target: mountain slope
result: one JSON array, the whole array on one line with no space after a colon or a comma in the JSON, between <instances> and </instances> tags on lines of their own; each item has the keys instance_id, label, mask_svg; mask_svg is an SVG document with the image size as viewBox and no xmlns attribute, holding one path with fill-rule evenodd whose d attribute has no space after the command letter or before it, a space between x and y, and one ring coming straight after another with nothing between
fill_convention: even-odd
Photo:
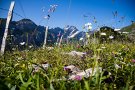
<instances>
[{"instance_id":1,"label":"mountain slope","mask_svg":"<svg viewBox=\"0 0 135 90\"><path fill-rule=\"evenodd\" d=\"M119 31L115 31L113 28L106 26L102 26L104 27L101 27L99 31L95 32L96 39L97 37L100 41L101 42L109 42L113 40L122 41L130 41L130 39L125 36L127 35L117 32Z\"/></svg>"},{"instance_id":2,"label":"mountain slope","mask_svg":"<svg viewBox=\"0 0 135 90\"><path fill-rule=\"evenodd\" d=\"M128 26L121 29L120 31L123 32L128 32L128 36L134 43L135 41L135 22L132 23L132 24Z\"/></svg>"},{"instance_id":3,"label":"mountain slope","mask_svg":"<svg viewBox=\"0 0 135 90\"><path fill-rule=\"evenodd\" d=\"M36 25L32 20L28 19L21 19L23 20L15 21L11 21L11 22L9 26L9 32L8 34L9 40L6 40L9 42L14 44L15 45L20 45L21 42L27 42L27 44L37 46L41 46L43 44L45 32L45 28L44 26ZM54 28L50 28L48 31L47 44L53 44L57 42L58 38L60 38L62 34L64 34L64 38L67 38L69 35L74 33L78 31L78 29L74 26L68 26L67 31L66 29L66 33L65 30L58 27ZM2 41L2 37L5 29L6 19L1 18L0 21L0 45ZM84 32L81 32L77 34L74 38L75 38L79 40L79 38L83 36ZM11 39L11 35L12 37L12 42Z\"/></svg>"},{"instance_id":4,"label":"mountain slope","mask_svg":"<svg viewBox=\"0 0 135 90\"><path fill-rule=\"evenodd\" d=\"M135 33L135 22L132 23L132 24L121 29L120 31L125 32L126 32L133 33L131 32Z\"/></svg>"}]
</instances>

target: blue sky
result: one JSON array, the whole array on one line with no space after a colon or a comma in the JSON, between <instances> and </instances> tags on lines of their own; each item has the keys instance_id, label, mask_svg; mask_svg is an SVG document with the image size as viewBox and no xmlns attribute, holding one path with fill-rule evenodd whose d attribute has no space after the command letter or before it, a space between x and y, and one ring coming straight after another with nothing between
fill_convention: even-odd
<instances>
[{"instance_id":1,"label":"blue sky","mask_svg":"<svg viewBox=\"0 0 135 90\"><path fill-rule=\"evenodd\" d=\"M131 20L134 20L135 22L135 10L134 12L135 5L133 5L135 2L135 0L15 0L15 6L14 11L22 16L30 19L36 23L38 25L42 25L46 26L48 21L42 18L47 15L47 12L51 5L57 4L58 6L55 12L51 14L51 16L48 25L51 27L49 28L58 27L64 28L67 25L71 25L75 26L80 30L82 30L82 27L85 23L90 22L92 23L93 29L97 27L97 26L101 26L105 24L105 25L112 26L116 28L120 28L127 25L131 24ZM0 0L0 8L8 9L12 0ZM7 16L7 11L0 10L0 17L2 18L6 18ZM20 17L14 14L13 19L14 20L16 21L22 19L22 17ZM114 12L117 11L117 18L114 18L112 12ZM93 23L93 16L95 17L98 23L96 24ZM125 17L124 21L121 21L121 17L123 17L124 15ZM43 7L46 12L43 13L42 11ZM84 15L89 16L87 17L83 17ZM117 22L120 21L122 22ZM70 9L69 7L70 5Z\"/></svg>"}]
</instances>

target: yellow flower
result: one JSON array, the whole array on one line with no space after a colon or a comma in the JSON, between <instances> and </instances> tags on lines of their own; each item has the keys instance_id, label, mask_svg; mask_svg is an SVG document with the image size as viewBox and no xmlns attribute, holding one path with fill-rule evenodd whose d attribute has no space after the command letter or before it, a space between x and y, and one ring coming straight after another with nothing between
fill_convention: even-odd
<instances>
[{"instance_id":1,"label":"yellow flower","mask_svg":"<svg viewBox=\"0 0 135 90\"><path fill-rule=\"evenodd\" d=\"M122 47L123 48L125 48L124 44Z\"/></svg>"},{"instance_id":2,"label":"yellow flower","mask_svg":"<svg viewBox=\"0 0 135 90\"><path fill-rule=\"evenodd\" d=\"M20 67L25 68L25 64L21 64L23 65Z\"/></svg>"}]
</instances>

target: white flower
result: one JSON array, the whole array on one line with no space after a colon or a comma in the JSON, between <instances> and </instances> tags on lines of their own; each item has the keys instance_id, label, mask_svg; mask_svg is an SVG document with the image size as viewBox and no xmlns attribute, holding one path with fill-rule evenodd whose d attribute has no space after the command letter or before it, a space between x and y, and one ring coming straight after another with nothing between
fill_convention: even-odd
<instances>
[{"instance_id":1,"label":"white flower","mask_svg":"<svg viewBox=\"0 0 135 90\"><path fill-rule=\"evenodd\" d=\"M89 33L86 33L86 37L89 38L90 37Z\"/></svg>"},{"instance_id":2,"label":"white flower","mask_svg":"<svg viewBox=\"0 0 135 90\"><path fill-rule=\"evenodd\" d=\"M91 30L92 28L92 24L91 23L86 23L84 26L84 28L88 29L86 30Z\"/></svg>"},{"instance_id":3,"label":"white flower","mask_svg":"<svg viewBox=\"0 0 135 90\"><path fill-rule=\"evenodd\" d=\"M82 41L84 39L82 37L78 40Z\"/></svg>"},{"instance_id":4,"label":"white flower","mask_svg":"<svg viewBox=\"0 0 135 90\"><path fill-rule=\"evenodd\" d=\"M101 33L99 34L105 36L107 34L105 33Z\"/></svg>"},{"instance_id":5,"label":"white flower","mask_svg":"<svg viewBox=\"0 0 135 90\"><path fill-rule=\"evenodd\" d=\"M75 76L78 76L87 78L91 76L93 76L97 73L100 72L101 74L102 68L100 67L96 67L98 68L91 68L87 69L84 71L76 72L78 73L74 75L74 74L70 76L69 77L70 80L75 80Z\"/></svg>"},{"instance_id":6,"label":"white flower","mask_svg":"<svg viewBox=\"0 0 135 90\"><path fill-rule=\"evenodd\" d=\"M81 57L87 53L82 52L72 51L68 53L63 53L66 54L73 56L81 56Z\"/></svg>"},{"instance_id":7,"label":"white flower","mask_svg":"<svg viewBox=\"0 0 135 90\"><path fill-rule=\"evenodd\" d=\"M32 45L28 47L30 48L34 47L32 46Z\"/></svg>"},{"instance_id":8,"label":"white flower","mask_svg":"<svg viewBox=\"0 0 135 90\"><path fill-rule=\"evenodd\" d=\"M92 28L92 26L88 26L88 28L86 29L91 30Z\"/></svg>"},{"instance_id":9,"label":"white flower","mask_svg":"<svg viewBox=\"0 0 135 90\"><path fill-rule=\"evenodd\" d=\"M91 36L89 35L85 36L88 38Z\"/></svg>"},{"instance_id":10,"label":"white flower","mask_svg":"<svg viewBox=\"0 0 135 90\"><path fill-rule=\"evenodd\" d=\"M115 68L117 69L122 68L117 64L115 64Z\"/></svg>"},{"instance_id":11,"label":"white flower","mask_svg":"<svg viewBox=\"0 0 135 90\"><path fill-rule=\"evenodd\" d=\"M76 72L80 71L79 68L78 68L73 65L71 65L63 67L66 69L64 70L69 69L72 71L72 73L76 73Z\"/></svg>"},{"instance_id":12,"label":"white flower","mask_svg":"<svg viewBox=\"0 0 135 90\"><path fill-rule=\"evenodd\" d=\"M121 32L124 34L128 34L130 32Z\"/></svg>"},{"instance_id":13,"label":"white flower","mask_svg":"<svg viewBox=\"0 0 135 90\"><path fill-rule=\"evenodd\" d=\"M13 51L17 49L13 48L12 48Z\"/></svg>"},{"instance_id":14,"label":"white flower","mask_svg":"<svg viewBox=\"0 0 135 90\"><path fill-rule=\"evenodd\" d=\"M59 5L50 5L50 7L53 7L51 8L56 7Z\"/></svg>"},{"instance_id":15,"label":"white flower","mask_svg":"<svg viewBox=\"0 0 135 90\"><path fill-rule=\"evenodd\" d=\"M121 33L123 32L118 31L118 33L122 34Z\"/></svg>"},{"instance_id":16,"label":"white flower","mask_svg":"<svg viewBox=\"0 0 135 90\"><path fill-rule=\"evenodd\" d=\"M51 8L47 11L49 12L54 12L56 8L58 5L50 5Z\"/></svg>"},{"instance_id":17,"label":"white flower","mask_svg":"<svg viewBox=\"0 0 135 90\"><path fill-rule=\"evenodd\" d=\"M115 37L113 36L109 36L110 39L113 39Z\"/></svg>"},{"instance_id":18,"label":"white flower","mask_svg":"<svg viewBox=\"0 0 135 90\"><path fill-rule=\"evenodd\" d=\"M100 48L105 49L107 47L102 47Z\"/></svg>"},{"instance_id":19,"label":"white flower","mask_svg":"<svg viewBox=\"0 0 135 90\"><path fill-rule=\"evenodd\" d=\"M75 80L75 76L77 75L71 75L70 77L69 75L69 80Z\"/></svg>"},{"instance_id":20,"label":"white flower","mask_svg":"<svg viewBox=\"0 0 135 90\"><path fill-rule=\"evenodd\" d=\"M49 65L48 63L46 64L42 64L42 66L44 69L48 69Z\"/></svg>"},{"instance_id":21,"label":"white flower","mask_svg":"<svg viewBox=\"0 0 135 90\"><path fill-rule=\"evenodd\" d=\"M72 51L69 53L73 55L73 56L77 55L78 56L82 56L86 54L87 53L82 52Z\"/></svg>"},{"instance_id":22,"label":"white flower","mask_svg":"<svg viewBox=\"0 0 135 90\"><path fill-rule=\"evenodd\" d=\"M121 29L114 29L115 31L119 31Z\"/></svg>"},{"instance_id":23,"label":"white flower","mask_svg":"<svg viewBox=\"0 0 135 90\"><path fill-rule=\"evenodd\" d=\"M25 43L26 42L21 42L20 45L24 45Z\"/></svg>"},{"instance_id":24,"label":"white flower","mask_svg":"<svg viewBox=\"0 0 135 90\"><path fill-rule=\"evenodd\" d=\"M40 67L34 64L32 64L33 69L34 68L33 72L38 72L40 68L38 68Z\"/></svg>"},{"instance_id":25,"label":"white flower","mask_svg":"<svg viewBox=\"0 0 135 90\"><path fill-rule=\"evenodd\" d=\"M86 22L85 27L93 25L91 23L87 23Z\"/></svg>"},{"instance_id":26,"label":"white flower","mask_svg":"<svg viewBox=\"0 0 135 90\"><path fill-rule=\"evenodd\" d=\"M88 76L92 75L93 76L97 73L102 71L102 67L97 67L93 68L90 68L85 70L85 71ZM87 77L86 76L86 78L87 78Z\"/></svg>"},{"instance_id":27,"label":"white flower","mask_svg":"<svg viewBox=\"0 0 135 90\"><path fill-rule=\"evenodd\" d=\"M43 18L48 19L50 18L50 15L48 15Z\"/></svg>"}]
</instances>

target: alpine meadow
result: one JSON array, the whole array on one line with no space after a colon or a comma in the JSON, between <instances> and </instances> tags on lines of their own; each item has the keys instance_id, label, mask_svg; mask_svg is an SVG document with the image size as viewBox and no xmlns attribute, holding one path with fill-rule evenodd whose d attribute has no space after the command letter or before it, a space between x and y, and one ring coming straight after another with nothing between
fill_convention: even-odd
<instances>
[{"instance_id":1,"label":"alpine meadow","mask_svg":"<svg viewBox=\"0 0 135 90\"><path fill-rule=\"evenodd\" d=\"M134 8L135 0L0 0L0 90L135 90L135 13Z\"/></svg>"}]
</instances>

